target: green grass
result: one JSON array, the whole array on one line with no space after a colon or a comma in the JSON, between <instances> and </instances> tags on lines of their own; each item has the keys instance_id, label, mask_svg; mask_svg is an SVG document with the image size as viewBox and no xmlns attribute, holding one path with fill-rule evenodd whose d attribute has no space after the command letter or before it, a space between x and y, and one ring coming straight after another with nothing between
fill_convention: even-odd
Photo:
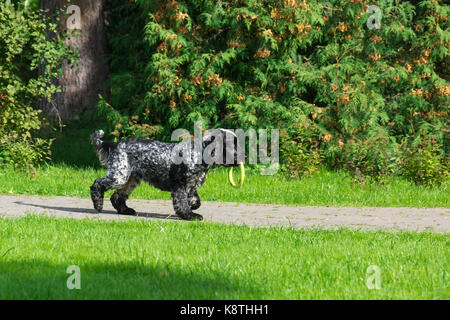
<instances>
[{"instance_id":1,"label":"green grass","mask_svg":"<svg viewBox=\"0 0 450 320\"><path fill-rule=\"evenodd\" d=\"M257 203L267 203L297 205L371 206L446 207L450 207L450 198L449 181L438 188L427 188L419 186L400 178L394 178L384 185L365 185L354 184L347 173L323 170L314 177L297 180L284 179L281 175L269 176L263 176L255 169L246 171L246 178L244 188L236 189L231 188L227 181L227 172L222 168L210 170L204 186L199 189L199 194L204 201L223 201ZM104 176L105 170L86 167L78 168L66 165L42 166L34 178L12 170L0 170L0 193L89 197L89 188L95 179ZM147 199L170 199L170 194L142 184L139 188L134 191L131 197Z\"/></svg>"},{"instance_id":2,"label":"green grass","mask_svg":"<svg viewBox=\"0 0 450 320\"><path fill-rule=\"evenodd\" d=\"M50 218L30 216L24 218L0 219L0 299L264 299L448 299L449 236L429 233L397 233L352 231L348 230L326 231L313 230L307 231L278 228L251 228L208 223L186 223L145 220L115 222ZM70 265L78 265L81 271L81 290L68 290L65 283L70 275L65 272ZM370 290L366 287L367 267L377 265L381 271L381 290Z\"/></svg>"}]
</instances>

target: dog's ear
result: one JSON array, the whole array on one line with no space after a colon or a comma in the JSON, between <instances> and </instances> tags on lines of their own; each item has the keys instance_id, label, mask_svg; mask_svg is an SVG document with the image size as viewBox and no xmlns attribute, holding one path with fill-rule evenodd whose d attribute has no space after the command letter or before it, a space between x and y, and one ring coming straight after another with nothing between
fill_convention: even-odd
<instances>
[{"instance_id":1,"label":"dog's ear","mask_svg":"<svg viewBox=\"0 0 450 320\"><path fill-rule=\"evenodd\" d=\"M221 129L217 129L223 134L224 137L228 135L235 137L237 137L235 133L231 130L229 129L219 128Z\"/></svg>"}]
</instances>

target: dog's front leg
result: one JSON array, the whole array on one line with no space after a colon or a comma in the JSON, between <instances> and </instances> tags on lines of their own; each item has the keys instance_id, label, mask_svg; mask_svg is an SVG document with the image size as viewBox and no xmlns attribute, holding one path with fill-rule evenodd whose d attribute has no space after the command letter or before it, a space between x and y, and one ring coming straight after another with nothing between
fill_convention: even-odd
<instances>
[{"instance_id":1,"label":"dog's front leg","mask_svg":"<svg viewBox=\"0 0 450 320\"><path fill-rule=\"evenodd\" d=\"M106 188L103 184L104 179L96 179L92 186L90 187L91 193L91 198L93 202L94 207L96 211L101 212L103 208L103 202L104 194L106 190Z\"/></svg>"},{"instance_id":2,"label":"dog's front leg","mask_svg":"<svg viewBox=\"0 0 450 320\"><path fill-rule=\"evenodd\" d=\"M199 208L201 206L201 202L198 194L196 190L189 192L189 198L188 196L189 205L191 209L191 210L195 210Z\"/></svg>"},{"instance_id":3,"label":"dog's front leg","mask_svg":"<svg viewBox=\"0 0 450 320\"><path fill-rule=\"evenodd\" d=\"M93 202L94 208L99 212L101 212L103 208L104 193L110 189L121 189L129 179L129 176L125 170L125 173L118 171L116 172L112 171L108 171L107 176L103 178L96 179L94 183L90 188L91 192L91 198Z\"/></svg>"},{"instance_id":4,"label":"dog's front leg","mask_svg":"<svg viewBox=\"0 0 450 320\"><path fill-rule=\"evenodd\" d=\"M173 205L174 209L177 215L181 218L187 220L202 220L203 218L202 216L193 212L192 212L191 208L189 204L188 193L184 188L179 188L179 189L173 192L172 191Z\"/></svg>"}]
</instances>

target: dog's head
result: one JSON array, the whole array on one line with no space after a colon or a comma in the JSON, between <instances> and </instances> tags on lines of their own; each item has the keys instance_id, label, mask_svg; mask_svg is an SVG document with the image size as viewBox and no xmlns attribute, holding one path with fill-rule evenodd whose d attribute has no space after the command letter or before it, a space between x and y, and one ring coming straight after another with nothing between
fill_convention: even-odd
<instances>
[{"instance_id":1,"label":"dog's head","mask_svg":"<svg viewBox=\"0 0 450 320\"><path fill-rule=\"evenodd\" d=\"M225 129L215 129L208 132L210 133L203 138L203 146L204 150L203 154L203 158L206 163L227 166L236 166L244 162L247 157L244 147L239 144L239 139L233 131Z\"/></svg>"}]
</instances>

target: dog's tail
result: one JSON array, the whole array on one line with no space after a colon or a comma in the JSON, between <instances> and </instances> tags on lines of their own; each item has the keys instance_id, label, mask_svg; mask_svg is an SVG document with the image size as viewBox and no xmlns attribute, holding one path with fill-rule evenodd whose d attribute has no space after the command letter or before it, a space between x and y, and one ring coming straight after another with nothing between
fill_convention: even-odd
<instances>
[{"instance_id":1,"label":"dog's tail","mask_svg":"<svg viewBox=\"0 0 450 320\"><path fill-rule=\"evenodd\" d=\"M106 165L110 153L117 145L117 143L113 142L105 142L100 139L104 137L104 131L100 129L96 131L91 135L90 139L99 158L99 160L102 165Z\"/></svg>"}]
</instances>

